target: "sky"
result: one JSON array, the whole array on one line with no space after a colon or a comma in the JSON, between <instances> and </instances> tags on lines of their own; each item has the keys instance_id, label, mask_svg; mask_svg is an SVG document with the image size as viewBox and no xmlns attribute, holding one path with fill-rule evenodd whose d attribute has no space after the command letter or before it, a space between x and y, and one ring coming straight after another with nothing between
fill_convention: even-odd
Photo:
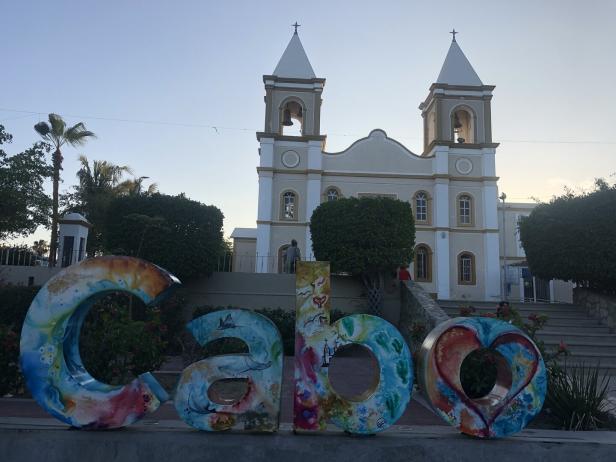
<instances>
[{"instance_id":1,"label":"sky","mask_svg":"<svg viewBox=\"0 0 616 462\"><path fill-rule=\"evenodd\" d=\"M225 215L225 236L235 228L256 226L258 144L254 132L264 129L263 74L271 74L293 33L292 22L300 22L299 35L317 76L326 78L321 119L322 133L327 135L326 151L340 151L378 127L416 153L422 153L422 119L418 107L438 75L450 43L452 27L461 33L455 37L484 84L496 85L492 106L493 140L501 143L496 157L499 188L513 202L545 200L562 193L565 186L576 190L589 189L597 176L616 182L616 84L615 35L616 0L418 1L219 1L105 0L58 1L0 0L0 122L15 139L5 150L14 155L38 140L32 126L51 112L61 114L70 125L81 121L99 136L80 149L65 148L62 191L75 184L78 154L131 167L137 176L149 176L164 194L184 193L192 199L219 207ZM34 237L45 238L47 233L40 231Z\"/></svg>"}]
</instances>

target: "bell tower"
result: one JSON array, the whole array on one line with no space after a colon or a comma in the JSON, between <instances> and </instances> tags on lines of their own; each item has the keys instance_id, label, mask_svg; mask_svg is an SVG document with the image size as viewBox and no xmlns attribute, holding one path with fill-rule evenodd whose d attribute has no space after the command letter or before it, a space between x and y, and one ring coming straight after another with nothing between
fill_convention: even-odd
<instances>
[{"instance_id":1,"label":"bell tower","mask_svg":"<svg viewBox=\"0 0 616 462\"><path fill-rule=\"evenodd\" d=\"M456 41L456 29L451 32L453 38L436 82L431 85L426 100L419 105L424 121L424 150L422 155L434 158L433 172L435 176L433 196L435 236L436 272L437 290L440 298L449 299L451 286L450 277L457 265L457 256L467 250L468 242L460 238L461 233L471 228L478 232L475 243L475 252L482 255L476 259L486 300L498 297L500 290L500 274L497 208L498 189L495 168L495 155L498 144L492 141L491 108L492 92L495 87L483 83ZM460 211L459 196L469 198L477 219L466 224L457 218Z\"/></svg>"},{"instance_id":2,"label":"bell tower","mask_svg":"<svg viewBox=\"0 0 616 462\"><path fill-rule=\"evenodd\" d=\"M309 138L320 137L320 130L321 96L326 79L317 78L309 61L298 35L297 28L275 69L272 75L264 75L263 80L265 87L265 123L264 132L259 132L258 137L266 135L287 136ZM289 127L298 127L290 134L285 133Z\"/></svg>"},{"instance_id":3,"label":"bell tower","mask_svg":"<svg viewBox=\"0 0 616 462\"><path fill-rule=\"evenodd\" d=\"M256 133L259 144L259 192L257 226L257 247L256 272L275 272L282 244L281 235L287 240L296 239L303 258L309 258L312 254L312 244L308 224L313 211L319 205L321 196L322 152L326 138L320 131L321 97L326 79L317 77L308 58L298 35L296 22L293 35L272 74L263 76L265 91L265 116L264 131ZM292 174L293 182L288 180Z\"/></svg>"},{"instance_id":4,"label":"bell tower","mask_svg":"<svg viewBox=\"0 0 616 462\"><path fill-rule=\"evenodd\" d=\"M454 28L452 32L453 39L436 82L431 85L428 97L419 105L424 121L424 155L430 155L434 150L435 146L448 146L458 148L495 148L499 145L492 142L491 109L492 92L495 87L491 85L484 85L454 38L457 33Z\"/></svg>"}]
</instances>

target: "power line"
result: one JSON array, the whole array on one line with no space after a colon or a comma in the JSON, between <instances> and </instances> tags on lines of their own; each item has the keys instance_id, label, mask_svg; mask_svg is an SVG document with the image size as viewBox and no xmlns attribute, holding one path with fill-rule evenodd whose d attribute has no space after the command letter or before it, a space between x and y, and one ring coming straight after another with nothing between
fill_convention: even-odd
<instances>
[{"instance_id":1,"label":"power line","mask_svg":"<svg viewBox=\"0 0 616 462\"><path fill-rule=\"evenodd\" d=\"M193 123L145 120L82 115L67 114L63 114L64 117L95 120L124 123L134 123L148 125L155 125L172 126L190 128L205 128L214 130L220 136L219 130L254 132L260 131L258 128L238 127L232 127L217 125ZM496 140L501 143L549 144L565 144L582 145L586 144L605 145L616 145L616 141L586 140L563 140L511 139ZM46 111L34 111L0 108L0 111L26 114L27 115L1 120L3 121L19 119L34 115L46 114ZM329 136L352 137L365 137L365 134L349 133L328 133ZM415 137L399 137L400 139L415 140L422 139Z\"/></svg>"}]
</instances>

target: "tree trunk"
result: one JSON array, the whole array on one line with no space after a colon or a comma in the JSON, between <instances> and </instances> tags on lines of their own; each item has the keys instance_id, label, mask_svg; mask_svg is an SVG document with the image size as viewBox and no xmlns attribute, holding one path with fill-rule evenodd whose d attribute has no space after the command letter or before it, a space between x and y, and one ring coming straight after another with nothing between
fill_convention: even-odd
<instances>
[{"instance_id":1,"label":"tree trunk","mask_svg":"<svg viewBox=\"0 0 616 462\"><path fill-rule=\"evenodd\" d=\"M362 281L368 293L369 308L378 316L381 316L385 279L383 272L375 272L373 273L366 273L362 274Z\"/></svg>"},{"instance_id":2,"label":"tree trunk","mask_svg":"<svg viewBox=\"0 0 616 462\"><path fill-rule=\"evenodd\" d=\"M53 154L53 182L52 205L51 235L50 244L49 267L56 267L58 240L58 227L59 189L60 171L62 168L62 162L63 158L58 147Z\"/></svg>"}]
</instances>

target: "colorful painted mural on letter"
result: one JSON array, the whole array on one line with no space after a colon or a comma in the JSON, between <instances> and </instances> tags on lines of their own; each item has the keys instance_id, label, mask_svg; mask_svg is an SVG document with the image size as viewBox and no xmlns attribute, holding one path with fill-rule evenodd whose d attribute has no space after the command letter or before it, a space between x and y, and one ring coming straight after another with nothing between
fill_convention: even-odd
<instances>
[{"instance_id":1,"label":"colorful painted mural on letter","mask_svg":"<svg viewBox=\"0 0 616 462\"><path fill-rule=\"evenodd\" d=\"M177 412L186 423L201 430L212 431L231 429L243 421L243 429L257 431L276 431L279 423L280 400L283 360L283 348L280 335L274 323L260 314L245 310L231 309L214 312L200 317L188 323L187 327L201 346L220 338L231 337L243 340L249 348L249 354L230 354L211 357L192 364L183 371L178 384L174 402ZM247 391L239 401L228 404L215 403L208 394L211 385L220 380L226 379L246 379Z\"/></svg>"},{"instance_id":2,"label":"colorful painted mural on letter","mask_svg":"<svg viewBox=\"0 0 616 462\"><path fill-rule=\"evenodd\" d=\"M330 326L331 292L329 262L298 262L296 274L296 317L294 426L295 430L325 430L328 420L349 433L370 434L382 431L396 422L403 413L410 400L413 382L413 367L410 352L402 336L394 326L379 317L364 314L347 316ZM339 347L353 343L369 348L379 363L379 382L375 389L361 401L351 401L341 398L333 389L328 379L329 361Z\"/></svg>"},{"instance_id":3,"label":"colorful painted mural on letter","mask_svg":"<svg viewBox=\"0 0 616 462\"><path fill-rule=\"evenodd\" d=\"M535 344L520 329L506 322L489 318L455 318L436 327L425 339L420 353L418 379L434 408L442 418L465 434L482 438L503 437L520 431L540 412L545 398L547 382L544 362ZM495 351L497 375L495 385L489 395L476 399L470 399L463 390L460 378L460 369L465 358L472 352L482 348L488 348Z\"/></svg>"},{"instance_id":4,"label":"colorful painted mural on letter","mask_svg":"<svg viewBox=\"0 0 616 462\"><path fill-rule=\"evenodd\" d=\"M110 292L121 291L130 293L140 298L147 306L156 303L168 294L170 289L179 284L177 279L157 266L135 258L125 257L102 257L86 260L63 270L47 282L34 299L28 311L21 333L20 356L21 367L28 387L36 401L50 414L73 427L97 429L124 427L142 418L145 414L155 411L169 396L150 373L144 373L125 386L112 386L98 381L90 375L83 365L79 352L79 337L82 324L93 302Z\"/></svg>"}]
</instances>

